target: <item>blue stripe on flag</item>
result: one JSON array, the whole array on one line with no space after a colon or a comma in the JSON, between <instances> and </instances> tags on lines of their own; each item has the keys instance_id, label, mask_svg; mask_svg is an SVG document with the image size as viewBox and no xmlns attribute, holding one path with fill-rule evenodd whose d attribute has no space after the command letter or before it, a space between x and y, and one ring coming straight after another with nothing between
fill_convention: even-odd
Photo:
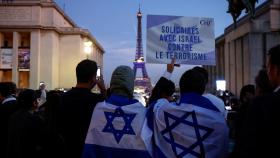
<instances>
[{"instance_id":1,"label":"blue stripe on flag","mask_svg":"<svg viewBox=\"0 0 280 158\"><path fill-rule=\"evenodd\" d=\"M154 111L153 113L154 106L156 103L156 101L152 101L154 102L150 103L148 108L147 109L146 117L147 119L147 124L149 128L153 131L154 127L153 123L154 119Z\"/></svg>"},{"instance_id":2,"label":"blue stripe on flag","mask_svg":"<svg viewBox=\"0 0 280 158\"><path fill-rule=\"evenodd\" d=\"M151 157L147 151L138 150L128 149L117 148L107 147L91 144L85 144L82 156L82 158L151 158Z\"/></svg>"},{"instance_id":3,"label":"blue stripe on flag","mask_svg":"<svg viewBox=\"0 0 280 158\"><path fill-rule=\"evenodd\" d=\"M138 100L134 99L130 99L126 97L118 95L112 94L107 100L106 98L106 102L117 106L123 106L138 103L136 102L140 102Z\"/></svg>"},{"instance_id":4,"label":"blue stripe on flag","mask_svg":"<svg viewBox=\"0 0 280 158\"><path fill-rule=\"evenodd\" d=\"M200 95L196 93L184 93L182 94L181 95L180 104L183 103L190 104L211 110L215 111L220 112L214 104L213 106L213 103L209 100L201 95Z\"/></svg>"},{"instance_id":5,"label":"blue stripe on flag","mask_svg":"<svg viewBox=\"0 0 280 158\"><path fill-rule=\"evenodd\" d=\"M154 151L153 150L154 154L153 152L153 158L167 158L161 150L156 144L153 149Z\"/></svg>"}]
</instances>

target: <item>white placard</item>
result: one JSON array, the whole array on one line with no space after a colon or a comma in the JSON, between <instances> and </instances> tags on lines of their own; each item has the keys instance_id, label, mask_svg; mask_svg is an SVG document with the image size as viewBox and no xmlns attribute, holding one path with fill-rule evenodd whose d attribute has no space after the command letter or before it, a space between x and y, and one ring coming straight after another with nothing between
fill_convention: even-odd
<instances>
[{"instance_id":1,"label":"white placard","mask_svg":"<svg viewBox=\"0 0 280 158\"><path fill-rule=\"evenodd\" d=\"M13 52L12 54L13 50L14 49L5 48L1 48L0 51L0 58L1 56L0 63L0 68L3 69L12 69L12 64Z\"/></svg>"},{"instance_id":2,"label":"white placard","mask_svg":"<svg viewBox=\"0 0 280 158\"><path fill-rule=\"evenodd\" d=\"M174 58L176 59L176 63L180 64L203 65L215 65L215 48L214 25L214 18L191 17L175 16L151 15L147 15L147 40L146 63L170 63L171 59Z\"/></svg>"}]
</instances>

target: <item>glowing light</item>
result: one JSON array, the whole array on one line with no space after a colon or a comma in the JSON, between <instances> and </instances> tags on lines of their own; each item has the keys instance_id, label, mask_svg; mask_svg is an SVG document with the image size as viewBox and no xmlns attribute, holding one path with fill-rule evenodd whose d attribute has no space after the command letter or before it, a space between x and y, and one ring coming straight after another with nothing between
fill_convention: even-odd
<instances>
[{"instance_id":1,"label":"glowing light","mask_svg":"<svg viewBox=\"0 0 280 158\"><path fill-rule=\"evenodd\" d=\"M216 83L216 88L217 92L219 90L225 91L226 89L226 81L224 80L217 80Z\"/></svg>"},{"instance_id":2,"label":"glowing light","mask_svg":"<svg viewBox=\"0 0 280 158\"><path fill-rule=\"evenodd\" d=\"M92 45L93 43L91 41L87 41L85 42L84 43L84 51L88 56L92 51L93 50Z\"/></svg>"}]
</instances>

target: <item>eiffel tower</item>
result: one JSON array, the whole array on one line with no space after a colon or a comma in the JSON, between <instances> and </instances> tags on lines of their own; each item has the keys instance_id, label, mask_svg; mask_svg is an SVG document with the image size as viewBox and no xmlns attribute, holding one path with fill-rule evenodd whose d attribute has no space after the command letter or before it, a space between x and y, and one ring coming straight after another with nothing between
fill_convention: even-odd
<instances>
[{"instance_id":1,"label":"eiffel tower","mask_svg":"<svg viewBox=\"0 0 280 158\"><path fill-rule=\"evenodd\" d=\"M135 82L134 80L135 85L135 89L144 89L146 93L151 91L151 83L146 70L145 63L143 55L142 35L142 21L141 23L142 18L142 14L139 6L139 10L137 14L138 23L137 32L137 37L136 52L135 59L133 63L134 65L133 70L134 68L134 74ZM138 77L136 76L137 72L137 69L141 69L142 71L142 77Z\"/></svg>"}]
</instances>

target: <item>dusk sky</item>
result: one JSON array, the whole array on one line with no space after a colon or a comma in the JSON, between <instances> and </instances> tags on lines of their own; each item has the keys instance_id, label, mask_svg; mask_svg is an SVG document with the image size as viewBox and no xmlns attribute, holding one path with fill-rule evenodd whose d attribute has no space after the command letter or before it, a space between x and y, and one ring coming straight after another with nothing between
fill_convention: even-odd
<instances>
[{"instance_id":1,"label":"dusk sky","mask_svg":"<svg viewBox=\"0 0 280 158\"><path fill-rule=\"evenodd\" d=\"M74 0L55 0L59 5L73 20L77 25L83 28L89 29L92 34L103 47L105 49L103 74L107 86L109 83L112 72L118 65L127 65L133 67L133 61L135 57L137 26L137 20L136 15L140 3L142 15L142 33L144 57L146 52L146 21L147 14L160 15L188 16L191 17L207 17L214 18L215 26L215 38L223 34L225 28L233 22L230 14L226 13L228 5L227 0L84 0L80 1ZM155 83L163 73L166 68L166 64L146 64L147 71L153 83ZM177 85L182 73L194 65L181 65L180 69L176 67L172 77L172 79ZM259 0L258 5L264 2L266 0Z\"/></svg>"}]
</instances>

